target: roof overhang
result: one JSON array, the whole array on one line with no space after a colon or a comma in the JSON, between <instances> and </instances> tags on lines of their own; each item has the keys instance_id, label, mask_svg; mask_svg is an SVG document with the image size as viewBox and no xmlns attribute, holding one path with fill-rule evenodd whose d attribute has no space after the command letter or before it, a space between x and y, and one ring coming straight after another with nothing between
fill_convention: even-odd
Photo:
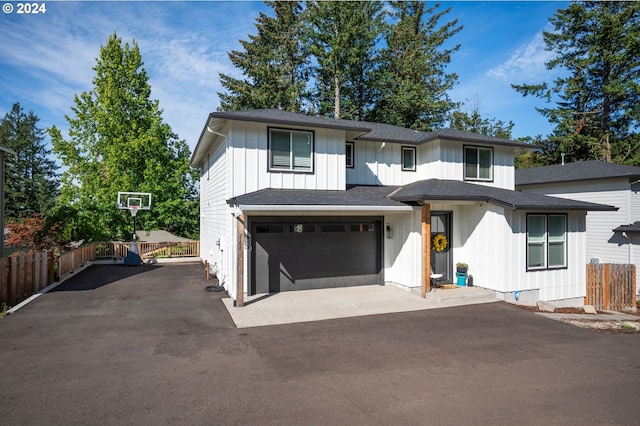
<instances>
[{"instance_id":1,"label":"roof overhang","mask_svg":"<svg viewBox=\"0 0 640 426\"><path fill-rule=\"evenodd\" d=\"M510 190L466 182L448 180L430 179L413 183L397 189L389 195L389 199L400 202L416 205L444 202L448 203L459 202L485 202L506 208L515 211L617 211L617 207L531 193Z\"/></svg>"},{"instance_id":2,"label":"roof overhang","mask_svg":"<svg viewBox=\"0 0 640 426\"><path fill-rule=\"evenodd\" d=\"M315 216L319 214L325 215L334 213L339 214L377 213L394 212L398 213L403 212L410 212L416 208L408 205L396 206L365 206L343 205L265 205L237 204L236 207L244 213L255 215L269 215L273 214L284 215L307 216Z\"/></svg>"}]
</instances>

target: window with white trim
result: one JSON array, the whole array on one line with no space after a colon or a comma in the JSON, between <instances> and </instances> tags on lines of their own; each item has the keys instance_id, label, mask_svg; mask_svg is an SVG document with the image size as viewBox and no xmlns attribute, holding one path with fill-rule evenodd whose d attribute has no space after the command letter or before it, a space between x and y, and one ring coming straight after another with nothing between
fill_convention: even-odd
<instances>
[{"instance_id":1,"label":"window with white trim","mask_svg":"<svg viewBox=\"0 0 640 426\"><path fill-rule=\"evenodd\" d=\"M346 168L354 168L354 142L346 142L345 155Z\"/></svg>"},{"instance_id":2,"label":"window with white trim","mask_svg":"<svg viewBox=\"0 0 640 426\"><path fill-rule=\"evenodd\" d=\"M567 216L564 214L529 214L527 217L527 270L534 270L564 268L567 267Z\"/></svg>"},{"instance_id":3,"label":"window with white trim","mask_svg":"<svg viewBox=\"0 0 640 426\"><path fill-rule=\"evenodd\" d=\"M281 171L313 172L313 152L314 148L313 133L314 132L271 128L269 130L269 170Z\"/></svg>"},{"instance_id":4,"label":"window with white trim","mask_svg":"<svg viewBox=\"0 0 640 426\"><path fill-rule=\"evenodd\" d=\"M404 146L401 148L402 156L402 171L416 171L416 147L410 147Z\"/></svg>"},{"instance_id":5,"label":"window with white trim","mask_svg":"<svg viewBox=\"0 0 640 426\"><path fill-rule=\"evenodd\" d=\"M493 148L466 146L464 148L464 180L470 180L493 181Z\"/></svg>"}]
</instances>

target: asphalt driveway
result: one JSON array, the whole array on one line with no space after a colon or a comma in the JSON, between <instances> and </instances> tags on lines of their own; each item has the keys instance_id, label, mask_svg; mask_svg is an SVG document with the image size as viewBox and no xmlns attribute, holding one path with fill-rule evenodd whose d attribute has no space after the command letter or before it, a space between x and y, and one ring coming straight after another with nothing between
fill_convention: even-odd
<instances>
[{"instance_id":1,"label":"asphalt driveway","mask_svg":"<svg viewBox=\"0 0 640 426\"><path fill-rule=\"evenodd\" d=\"M307 425L544 424L640 424L638 397L640 381L640 334L603 334L550 320L502 303L495 303L274 326L236 329L223 303L224 294L203 291L207 283L201 264L138 267L92 266L8 317L0 319L0 421L4 424L196 425L257 424Z\"/></svg>"}]
</instances>

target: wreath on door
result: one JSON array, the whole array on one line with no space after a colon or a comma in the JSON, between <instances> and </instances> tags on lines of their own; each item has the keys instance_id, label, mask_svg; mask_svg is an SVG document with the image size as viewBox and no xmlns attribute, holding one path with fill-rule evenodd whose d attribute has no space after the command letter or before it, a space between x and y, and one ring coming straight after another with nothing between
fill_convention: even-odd
<instances>
[{"instance_id":1,"label":"wreath on door","mask_svg":"<svg viewBox=\"0 0 640 426\"><path fill-rule=\"evenodd\" d=\"M446 249L448 243L447 239L445 235L440 233L433 237L432 244L433 248L436 252L440 252Z\"/></svg>"}]
</instances>

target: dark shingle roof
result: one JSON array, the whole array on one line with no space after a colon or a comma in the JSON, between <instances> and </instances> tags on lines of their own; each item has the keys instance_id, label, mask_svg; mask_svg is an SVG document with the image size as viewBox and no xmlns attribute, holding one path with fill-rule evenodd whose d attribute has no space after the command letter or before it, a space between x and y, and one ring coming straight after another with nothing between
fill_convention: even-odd
<instances>
[{"instance_id":1,"label":"dark shingle roof","mask_svg":"<svg viewBox=\"0 0 640 426\"><path fill-rule=\"evenodd\" d=\"M413 144L417 145L438 139L459 140L467 142L520 147L528 149L533 148L529 144L463 131L444 129L432 132L424 132L387 124L339 119L307 115L276 109L260 109L254 110L215 112L210 114L211 118L271 123L277 124L339 129L355 133L351 136L355 140L361 140L397 143Z\"/></svg>"},{"instance_id":2,"label":"dark shingle roof","mask_svg":"<svg viewBox=\"0 0 640 426\"><path fill-rule=\"evenodd\" d=\"M315 205L358 206L369 206L400 207L405 205L386 197L398 187L395 186L356 186L343 190L308 190L286 189L265 189L235 197L227 203L241 205L307 205L311 206Z\"/></svg>"},{"instance_id":3,"label":"dark shingle roof","mask_svg":"<svg viewBox=\"0 0 640 426\"><path fill-rule=\"evenodd\" d=\"M555 165L526 169L516 170L515 179L516 186L560 182L564 182L588 180L627 177L634 180L640 179L640 167L629 166L594 160L581 162L567 163L563 165Z\"/></svg>"},{"instance_id":4,"label":"dark shingle roof","mask_svg":"<svg viewBox=\"0 0 640 426\"><path fill-rule=\"evenodd\" d=\"M407 203L419 203L423 201L452 201L463 200L493 203L514 210L566 210L593 211L616 211L616 207L530 193L497 188L460 181L448 180L429 179L416 182L397 189L388 197L394 200Z\"/></svg>"},{"instance_id":5,"label":"dark shingle roof","mask_svg":"<svg viewBox=\"0 0 640 426\"><path fill-rule=\"evenodd\" d=\"M622 225L612 230L615 232L640 232L640 222L637 221L633 223L628 225Z\"/></svg>"}]
</instances>

